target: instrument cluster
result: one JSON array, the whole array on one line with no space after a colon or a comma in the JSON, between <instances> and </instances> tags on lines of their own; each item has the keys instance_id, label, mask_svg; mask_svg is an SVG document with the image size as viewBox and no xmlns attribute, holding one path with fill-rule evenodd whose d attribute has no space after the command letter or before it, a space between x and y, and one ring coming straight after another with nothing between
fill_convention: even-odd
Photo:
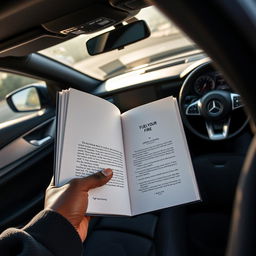
<instances>
[{"instance_id":1,"label":"instrument cluster","mask_svg":"<svg viewBox=\"0 0 256 256\"><path fill-rule=\"evenodd\" d=\"M194 82L193 88L195 93L200 96L202 96L210 91L215 90L224 90L231 91L231 89L220 73L216 71L212 72L210 72L199 76Z\"/></svg>"}]
</instances>

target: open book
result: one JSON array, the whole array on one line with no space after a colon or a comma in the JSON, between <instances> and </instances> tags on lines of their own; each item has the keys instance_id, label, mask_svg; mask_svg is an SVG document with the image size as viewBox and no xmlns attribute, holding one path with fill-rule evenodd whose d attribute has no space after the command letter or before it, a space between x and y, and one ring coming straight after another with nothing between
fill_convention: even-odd
<instances>
[{"instance_id":1,"label":"open book","mask_svg":"<svg viewBox=\"0 0 256 256\"><path fill-rule=\"evenodd\" d=\"M105 186L89 191L89 201L87 214L112 215L126 215L131 216L147 212L200 200L198 189L183 128L176 99L171 96L154 102L137 107L121 114L118 108L110 102L95 96L70 88L59 93L58 98L57 139L55 157L55 185L63 185L71 179L77 177L83 177L106 168L111 168L113 172L113 177Z\"/></svg>"}]
</instances>

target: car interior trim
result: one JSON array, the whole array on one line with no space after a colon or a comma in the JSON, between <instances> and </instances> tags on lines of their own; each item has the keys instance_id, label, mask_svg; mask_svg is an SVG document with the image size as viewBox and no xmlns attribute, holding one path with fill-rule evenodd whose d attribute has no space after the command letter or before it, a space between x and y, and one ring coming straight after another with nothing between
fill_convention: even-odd
<instances>
[{"instance_id":1,"label":"car interior trim","mask_svg":"<svg viewBox=\"0 0 256 256\"><path fill-rule=\"evenodd\" d=\"M37 126L33 128L33 129L22 136L14 140L10 143L0 150L0 157L2 160L0 164L0 170L4 168L10 164L13 163L27 155L46 146L50 143L53 142L53 138L55 137L55 121L54 123L55 118L53 117ZM47 131L45 137L38 139L31 139L31 138L30 134L45 127L46 125L47 127Z\"/></svg>"}]
</instances>

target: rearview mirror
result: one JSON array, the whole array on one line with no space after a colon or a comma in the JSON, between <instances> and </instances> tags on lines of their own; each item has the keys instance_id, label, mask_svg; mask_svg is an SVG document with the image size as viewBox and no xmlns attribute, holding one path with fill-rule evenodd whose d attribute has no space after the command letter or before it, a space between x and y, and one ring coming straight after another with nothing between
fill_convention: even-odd
<instances>
[{"instance_id":1,"label":"rearview mirror","mask_svg":"<svg viewBox=\"0 0 256 256\"><path fill-rule=\"evenodd\" d=\"M9 106L13 111L18 112L26 112L37 111L45 107L47 90L46 86L40 85L41 84L37 84L33 85L29 85L19 89L13 92L6 96L6 100Z\"/></svg>"},{"instance_id":2,"label":"rearview mirror","mask_svg":"<svg viewBox=\"0 0 256 256\"><path fill-rule=\"evenodd\" d=\"M106 52L116 49L120 49L124 48L124 46L134 43L150 36L150 31L147 25L144 21L140 20L141 21L136 21L132 23L118 27L115 28L115 29L90 39L86 42L87 50L90 55L95 55Z\"/></svg>"}]
</instances>

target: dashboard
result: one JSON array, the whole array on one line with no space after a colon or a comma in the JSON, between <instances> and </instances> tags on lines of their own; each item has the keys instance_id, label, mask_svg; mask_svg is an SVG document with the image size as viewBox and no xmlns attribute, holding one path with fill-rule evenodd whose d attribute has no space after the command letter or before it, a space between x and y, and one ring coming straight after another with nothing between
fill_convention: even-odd
<instances>
[{"instance_id":1,"label":"dashboard","mask_svg":"<svg viewBox=\"0 0 256 256\"><path fill-rule=\"evenodd\" d=\"M136 107L165 97L172 96L176 97L179 101L181 114L190 150L192 154L199 154L213 152L233 152L235 149L239 153L244 153L251 138L250 130L248 126L248 119L244 112L240 97L238 100L241 106L235 110L230 111L230 115L222 120L214 120L210 123L217 134L228 125L228 136L223 139L211 140L207 131L208 119L203 116L186 116L184 113L188 105L206 96L210 93L223 92L231 95L235 94L232 89L221 73L213 67L208 57L191 63L184 63L176 66L172 66L172 71L163 69L153 71L151 75L147 72L138 72L130 74L125 74L109 80L98 87L94 94L104 98L114 104L123 112ZM243 141L244 146L240 145L240 138L246 136L248 142ZM184 96L185 103L181 99L181 93L184 92L184 85L186 85L186 92ZM239 147L234 147L235 142L239 143ZM144 79L150 76L155 79ZM126 80L126 86L121 82Z\"/></svg>"}]
</instances>

